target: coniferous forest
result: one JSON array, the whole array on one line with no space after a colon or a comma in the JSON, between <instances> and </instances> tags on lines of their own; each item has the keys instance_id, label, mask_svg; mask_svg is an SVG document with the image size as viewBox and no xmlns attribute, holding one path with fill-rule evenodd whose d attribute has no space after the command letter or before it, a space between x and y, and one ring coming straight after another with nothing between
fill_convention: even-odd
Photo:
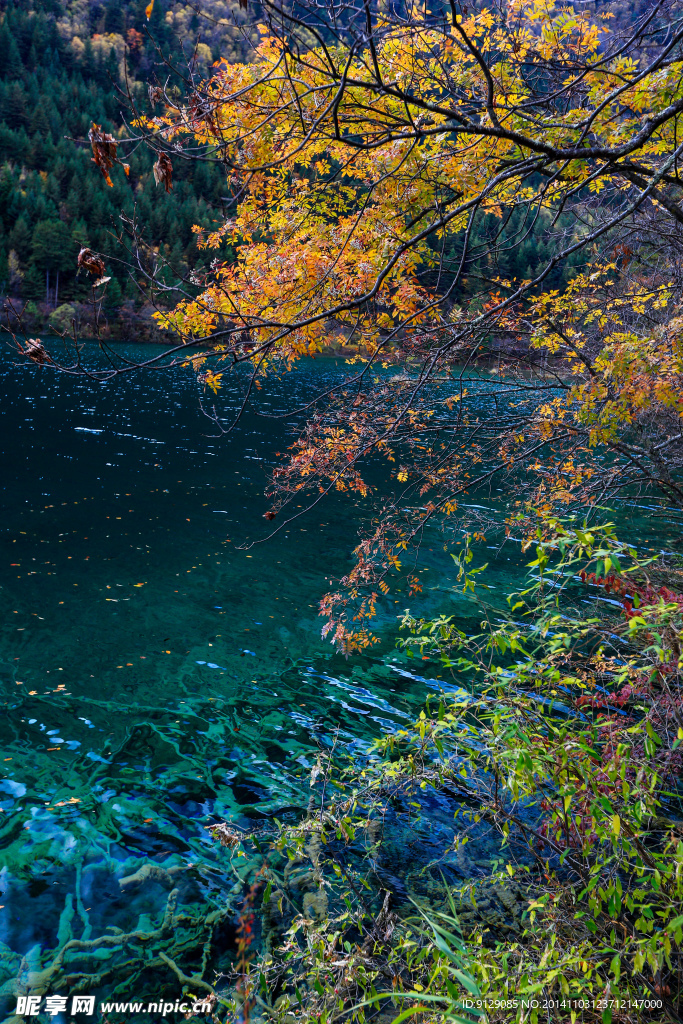
<instances>
[{"instance_id":1,"label":"coniferous forest","mask_svg":"<svg viewBox=\"0 0 683 1024\"><path fill-rule=\"evenodd\" d=\"M25 316L32 327L66 327L89 291L89 283L77 273L77 254L84 245L109 257L105 311L124 332L145 304L145 294L124 267L116 237L122 230L121 214L135 219L147 244L156 249L180 277L203 262L191 227L209 228L222 208L225 177L217 163L176 164L171 192L155 184L150 154L141 150L131 155L129 176L119 167L113 171L111 188L93 165L87 135L93 121L116 137L122 134L129 93L140 102L147 103L148 82L155 80L160 55L185 67L191 57L200 76L218 58L242 60L254 40L227 3L210 4L216 16L230 12L230 24L215 26L203 20L200 35L197 15L183 4L158 3L147 20L143 0L92 2L85 0L37 0L27 3L10 0L2 5L0 43L0 292L25 308Z\"/></svg>"},{"instance_id":2,"label":"coniferous forest","mask_svg":"<svg viewBox=\"0 0 683 1024\"><path fill-rule=\"evenodd\" d=\"M69 328L75 313L79 329L88 333L88 322L78 322L91 285L76 265L78 251L85 246L104 255L110 280L104 297L105 331L125 338L134 324L140 338L154 336L144 282L129 273L125 242L126 226L134 219L142 238L168 266L164 281L169 285L211 261L198 248L194 226L207 230L219 223L226 210L225 170L217 160L176 162L170 192L154 181L152 155L143 147L131 152L128 176L120 165L113 170L111 188L93 165L88 133L93 122L120 139L133 104L149 111L149 88L173 68L192 68L201 79L216 60L247 61L259 37L254 17L224 0L203 4L201 18L189 5L167 2L156 3L147 19L145 0L31 0L27 3L8 0L0 8L0 291L22 312L28 328ZM531 277L548 255L532 237L482 263L482 272ZM472 242L487 254L495 216L476 226ZM580 255L553 274L553 283L566 282L581 259ZM174 90L182 89L182 73L174 79ZM231 260L229 244L219 254ZM441 245L435 238L432 243L438 253Z\"/></svg>"}]
</instances>

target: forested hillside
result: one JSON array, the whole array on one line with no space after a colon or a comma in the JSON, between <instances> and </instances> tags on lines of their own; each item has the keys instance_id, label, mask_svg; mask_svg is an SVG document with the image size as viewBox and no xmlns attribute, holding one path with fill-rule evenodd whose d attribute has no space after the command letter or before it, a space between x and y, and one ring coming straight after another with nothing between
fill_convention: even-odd
<instances>
[{"instance_id":1,"label":"forested hillside","mask_svg":"<svg viewBox=\"0 0 683 1024\"><path fill-rule=\"evenodd\" d=\"M27 3L8 0L0 10L0 293L27 307L28 318L41 327L66 303L77 303L88 295L89 284L77 274L76 256L82 245L108 255L106 309L138 311L146 297L124 266L116 235L123 226L119 215L136 216L146 242L163 254L180 277L201 260L191 226L209 227L223 206L224 178L216 164L175 162L172 192L155 183L150 153L139 149L131 155L129 176L116 166L110 188L91 160L88 131L93 121L118 137L124 134L125 92L128 85L140 103L148 104L148 84L163 76L161 56L184 66L193 55L200 75L220 56L232 61L244 59L255 39L238 4L220 2L204 5L213 20L200 19L189 6L157 0L148 22L144 0L72 0L33 0ZM61 310L61 320L68 321L71 310Z\"/></svg>"},{"instance_id":2,"label":"forested hillside","mask_svg":"<svg viewBox=\"0 0 683 1024\"><path fill-rule=\"evenodd\" d=\"M87 135L93 122L120 138L126 134L127 91L143 111L149 112L148 85L168 79L169 66L187 69L189 60L201 79L219 58L234 63L251 59L258 38L254 14L235 0L203 0L200 15L189 4L157 0L146 17L147 0L0 0L0 294L25 311L28 327L69 326L74 316L72 306L87 299L90 287L85 275L77 275L76 253L85 245L105 256L109 281L104 303L113 330L126 333L148 301L142 282L128 271L126 251L116 236L126 229L121 217L135 218L146 244L159 252L172 269L165 279L170 284L210 258L198 250L193 225L208 228L224 216L225 171L215 162L173 160L173 190L157 185L152 171L153 155L142 146L127 156L129 175L118 165L112 170L110 187L94 165ZM461 281L460 293L478 289L480 278L532 277L547 254L515 214L515 245L500 247L493 260L489 235L497 232L495 216L473 228L470 279ZM430 241L441 257L441 271L434 276L446 287L458 263L458 239L445 246L435 238ZM579 254L552 274L553 285L566 281L582 258ZM635 15L633 6L622 5L622 18L629 22ZM183 86L183 74L173 76L175 89ZM230 258L229 247L219 254Z\"/></svg>"}]
</instances>

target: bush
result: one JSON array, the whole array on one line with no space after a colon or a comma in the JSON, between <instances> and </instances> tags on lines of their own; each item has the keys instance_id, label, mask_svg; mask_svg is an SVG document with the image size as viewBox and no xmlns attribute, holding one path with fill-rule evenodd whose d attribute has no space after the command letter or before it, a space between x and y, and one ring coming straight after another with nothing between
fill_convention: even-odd
<instances>
[{"instance_id":1,"label":"bush","mask_svg":"<svg viewBox=\"0 0 683 1024\"><path fill-rule=\"evenodd\" d=\"M307 818L268 837L243 835L226 825L214 834L241 855L248 846L261 851L263 953L254 964L243 958L234 1004L256 1008L269 1021L325 1024L370 1019L383 1007L382 1020L461 1021L573 1021L596 1022L678 1019L683 939L683 828L680 809L683 605L678 567L640 558L634 549L618 540L611 525L591 528L551 519L539 525L527 589L509 597L509 614L486 617L480 634L468 637L446 616L428 622L404 615L402 650L435 660L452 675L453 687L431 699L413 726L387 734L365 757L344 761L335 749L322 750L311 772L312 797ZM606 593L621 612L588 616L577 611L577 602ZM487 836L499 845L486 871L466 854ZM403 877L391 876L383 853L391 842L403 847ZM459 557L465 589L480 585L467 548ZM438 856L428 856L430 839L441 834L447 839ZM470 877L458 884L453 877L457 867Z\"/></svg>"},{"instance_id":2,"label":"bush","mask_svg":"<svg viewBox=\"0 0 683 1024\"><path fill-rule=\"evenodd\" d=\"M53 312L49 316L49 325L59 333L67 332L71 333L73 325L72 322L76 314L75 306L67 303L61 305Z\"/></svg>"}]
</instances>

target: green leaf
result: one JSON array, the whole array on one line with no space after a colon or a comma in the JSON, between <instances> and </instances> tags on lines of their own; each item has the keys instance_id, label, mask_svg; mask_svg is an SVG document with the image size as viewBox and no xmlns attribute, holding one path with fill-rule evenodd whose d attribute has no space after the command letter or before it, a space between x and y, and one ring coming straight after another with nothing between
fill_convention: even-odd
<instances>
[{"instance_id":1,"label":"green leaf","mask_svg":"<svg viewBox=\"0 0 683 1024\"><path fill-rule=\"evenodd\" d=\"M416 1006L407 1009L398 1015L392 1022L392 1024L399 1024L418 1013L426 1012L428 1008L424 1006Z\"/></svg>"},{"instance_id":2,"label":"green leaf","mask_svg":"<svg viewBox=\"0 0 683 1024\"><path fill-rule=\"evenodd\" d=\"M618 954L613 957L610 965L610 969L614 975L615 980L618 984L620 976L620 957Z\"/></svg>"},{"instance_id":3,"label":"green leaf","mask_svg":"<svg viewBox=\"0 0 683 1024\"><path fill-rule=\"evenodd\" d=\"M454 969L452 972L460 983L468 992L476 997L480 997L481 993L474 978L460 970Z\"/></svg>"},{"instance_id":4,"label":"green leaf","mask_svg":"<svg viewBox=\"0 0 683 1024\"><path fill-rule=\"evenodd\" d=\"M432 924L434 931L434 941L436 945L451 961L460 966L462 963L462 958L455 953L451 947L445 940L434 925Z\"/></svg>"}]
</instances>

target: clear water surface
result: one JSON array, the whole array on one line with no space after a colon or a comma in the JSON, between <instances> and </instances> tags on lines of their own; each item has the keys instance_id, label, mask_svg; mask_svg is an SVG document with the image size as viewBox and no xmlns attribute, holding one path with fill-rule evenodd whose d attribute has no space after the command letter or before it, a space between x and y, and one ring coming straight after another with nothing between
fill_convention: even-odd
<instances>
[{"instance_id":1,"label":"clear water surface","mask_svg":"<svg viewBox=\"0 0 683 1024\"><path fill-rule=\"evenodd\" d=\"M335 497L267 542L245 549L239 545L267 534L263 493L267 468L289 438L287 423L247 414L234 434L219 438L199 409L201 390L189 369L145 374L103 385L21 365L7 354L0 359L0 702L0 987L9 1013L22 960L37 969L67 934L97 937L113 926L125 930L148 925L162 912L168 895L162 886L145 886L131 894L120 882L148 862L168 867L195 863L205 867L183 897L193 905L219 906L232 883L225 852L210 838L205 826L224 819L247 824L304 807L316 741L325 742L336 728L348 747L406 720L439 682L423 678L392 649L396 613L408 600L384 607L381 616L388 642L369 657L346 663L321 640L317 605L330 577L344 574L363 511L349 498ZM332 360L319 360L272 384L261 405L265 412L295 407L346 371ZM454 609L448 558L436 538L424 548L422 609ZM520 558L508 547L488 552L502 594L519 578ZM239 391L229 379L217 402L221 416L235 409ZM476 615L476 608L455 603L462 617Z\"/></svg>"},{"instance_id":2,"label":"clear water surface","mask_svg":"<svg viewBox=\"0 0 683 1024\"><path fill-rule=\"evenodd\" d=\"M265 543L241 547L268 534L263 493L267 468L292 435L288 423L247 414L233 434L220 438L200 410L201 390L189 369L133 376L104 385L21 364L6 353L0 360L1 565L0 596L0 903L0 981L10 986L23 956L39 967L46 952L57 948L65 916L80 916L83 927L69 933L96 937L112 926L129 930L163 910L167 894L160 886L130 897L119 883L147 862L168 866L198 862L216 867L191 895L192 901L220 901L234 880L223 866L224 854L204 827L217 820L256 821L303 807L314 748L336 729L349 746L405 720L434 685L402 668L389 643L370 657L346 663L321 640L317 607L329 577L344 574L361 519L353 499L334 498ZM321 360L272 385L260 408L265 412L295 407L345 371L332 360ZM447 559L436 542L423 562L427 603L442 599ZM222 416L237 408L238 388L229 383L216 401ZM399 603L382 612L388 638L393 636Z\"/></svg>"}]
</instances>

